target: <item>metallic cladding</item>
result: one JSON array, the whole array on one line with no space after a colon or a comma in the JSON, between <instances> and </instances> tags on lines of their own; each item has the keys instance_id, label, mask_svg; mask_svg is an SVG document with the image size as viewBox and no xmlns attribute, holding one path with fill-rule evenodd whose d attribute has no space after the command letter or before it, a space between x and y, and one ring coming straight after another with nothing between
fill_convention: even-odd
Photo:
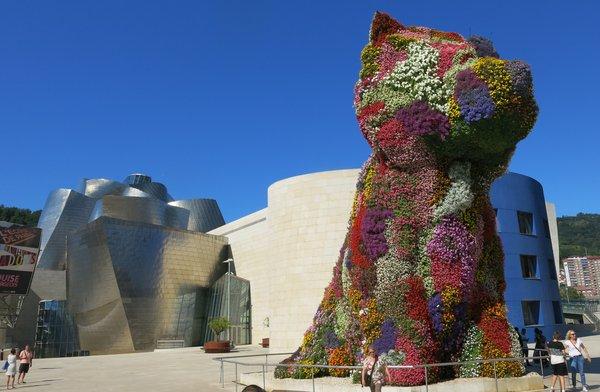
<instances>
[{"instance_id":1,"label":"metallic cladding","mask_svg":"<svg viewBox=\"0 0 600 392\"><path fill-rule=\"evenodd\" d=\"M84 179L82 182L81 192L87 196L93 198L98 199L105 195L110 194L121 194L127 186L124 184L117 181L106 179Z\"/></svg>"},{"instance_id":2,"label":"metallic cladding","mask_svg":"<svg viewBox=\"0 0 600 392\"><path fill-rule=\"evenodd\" d=\"M124 352L154 349L157 339L184 339L187 345L196 345L202 342L202 327L205 323L205 296L209 286L219 276L225 272L226 267L221 261L227 258L227 239L223 237L106 217L102 217L69 236L67 281L69 305L78 329L81 349L88 350L93 354Z\"/></svg>"},{"instance_id":3,"label":"metallic cladding","mask_svg":"<svg viewBox=\"0 0 600 392\"><path fill-rule=\"evenodd\" d=\"M86 224L89 216L94 206L94 199L88 197L78 192L68 189L59 189L50 193L48 197L37 226L42 229L42 235L40 256L38 267L42 269L47 269L60 270L65 268L65 264L66 238L69 233Z\"/></svg>"},{"instance_id":4,"label":"metallic cladding","mask_svg":"<svg viewBox=\"0 0 600 392\"><path fill-rule=\"evenodd\" d=\"M154 182L144 183L133 185L132 186L146 193L151 195L157 199L166 202L172 201L173 199L168 193L166 188L163 184Z\"/></svg>"},{"instance_id":5,"label":"metallic cladding","mask_svg":"<svg viewBox=\"0 0 600 392\"><path fill-rule=\"evenodd\" d=\"M170 202L169 205L185 208L190 211L188 226L187 230L197 231L205 233L225 224L224 220L219 207L217 201L213 199L191 199L189 200L178 200Z\"/></svg>"},{"instance_id":6,"label":"metallic cladding","mask_svg":"<svg viewBox=\"0 0 600 392\"><path fill-rule=\"evenodd\" d=\"M102 216L111 217L126 220L161 225L174 228L185 229L188 227L188 223L190 212L186 209L170 205L158 200L151 198L144 198L106 195L97 204L91 219L96 219Z\"/></svg>"},{"instance_id":7,"label":"metallic cladding","mask_svg":"<svg viewBox=\"0 0 600 392\"><path fill-rule=\"evenodd\" d=\"M83 179L80 187L81 193L70 189L59 189L50 193L37 226L43 229L39 267L45 269L64 269L66 260L65 251L66 236L89 222L103 216L162 225L170 227L206 232L224 224L224 221L216 201L211 199L199 199L174 201L163 184L152 182L151 177L141 174L132 174L125 179L125 183L106 179Z\"/></svg>"}]
</instances>

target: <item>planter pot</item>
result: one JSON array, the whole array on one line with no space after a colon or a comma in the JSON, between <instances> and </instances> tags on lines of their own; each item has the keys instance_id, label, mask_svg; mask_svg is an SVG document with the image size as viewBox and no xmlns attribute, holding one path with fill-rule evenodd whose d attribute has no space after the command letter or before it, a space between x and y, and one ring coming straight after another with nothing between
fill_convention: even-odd
<instances>
[{"instance_id":1,"label":"planter pot","mask_svg":"<svg viewBox=\"0 0 600 392\"><path fill-rule=\"evenodd\" d=\"M269 346L269 338L263 338L261 344L263 348L268 348Z\"/></svg>"},{"instance_id":2,"label":"planter pot","mask_svg":"<svg viewBox=\"0 0 600 392\"><path fill-rule=\"evenodd\" d=\"M231 347L229 341L210 341L204 343L204 351L207 353L226 353L230 352Z\"/></svg>"}]
</instances>

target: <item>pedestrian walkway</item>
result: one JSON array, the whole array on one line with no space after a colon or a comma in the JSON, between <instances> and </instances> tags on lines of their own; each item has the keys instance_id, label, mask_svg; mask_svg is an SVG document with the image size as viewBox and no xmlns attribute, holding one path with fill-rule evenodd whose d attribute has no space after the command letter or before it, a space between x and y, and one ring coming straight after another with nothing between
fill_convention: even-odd
<instances>
[{"instance_id":1,"label":"pedestrian walkway","mask_svg":"<svg viewBox=\"0 0 600 392\"><path fill-rule=\"evenodd\" d=\"M231 392L235 389L230 381L235 378L233 365L224 364L226 388L222 390L219 383L219 363L211 359L220 356L220 354L206 354L199 348L187 348L144 353L67 358L35 359L33 368L27 378L27 384L16 387L27 392L108 392L172 392L176 391L205 392ZM600 335L583 337L593 358L592 364L587 367L588 383L592 386L590 390L600 390ZM248 355L268 353L269 350L256 346L240 346L239 351L228 355ZM548 386L551 379L548 376L545 381ZM545 368L546 377L550 371L550 368Z\"/></svg>"}]
</instances>

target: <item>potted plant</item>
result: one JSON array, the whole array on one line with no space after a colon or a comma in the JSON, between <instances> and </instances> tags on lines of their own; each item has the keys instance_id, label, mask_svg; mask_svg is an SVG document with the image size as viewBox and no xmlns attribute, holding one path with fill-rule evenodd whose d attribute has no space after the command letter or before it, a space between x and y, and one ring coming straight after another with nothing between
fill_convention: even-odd
<instances>
[{"instance_id":1,"label":"potted plant","mask_svg":"<svg viewBox=\"0 0 600 392\"><path fill-rule=\"evenodd\" d=\"M209 321L208 325L214 333L217 341L210 341L204 343L204 349L206 353L224 353L230 351L230 341L220 341L220 336L222 332L226 330L230 327L231 323L227 319L222 317L218 317L213 319Z\"/></svg>"}]
</instances>

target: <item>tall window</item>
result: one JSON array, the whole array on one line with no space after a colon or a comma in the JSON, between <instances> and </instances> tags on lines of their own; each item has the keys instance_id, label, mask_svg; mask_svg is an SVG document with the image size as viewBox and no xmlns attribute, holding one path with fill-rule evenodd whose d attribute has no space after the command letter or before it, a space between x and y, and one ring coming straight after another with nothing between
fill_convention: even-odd
<instances>
[{"instance_id":1,"label":"tall window","mask_svg":"<svg viewBox=\"0 0 600 392\"><path fill-rule=\"evenodd\" d=\"M528 255L520 255L522 274L523 278L529 279L533 279L537 278L537 263L536 256Z\"/></svg>"},{"instance_id":2,"label":"tall window","mask_svg":"<svg viewBox=\"0 0 600 392\"><path fill-rule=\"evenodd\" d=\"M519 211L517 212L519 227L519 231L521 234L528 235L533 235L533 214L531 213Z\"/></svg>"},{"instance_id":3,"label":"tall window","mask_svg":"<svg viewBox=\"0 0 600 392\"><path fill-rule=\"evenodd\" d=\"M522 309L524 324L525 326L534 325L539 325L539 321L540 301L522 301Z\"/></svg>"},{"instance_id":4,"label":"tall window","mask_svg":"<svg viewBox=\"0 0 600 392\"><path fill-rule=\"evenodd\" d=\"M554 315L554 319L556 324L561 324L563 323L563 319L560 301L552 301Z\"/></svg>"},{"instance_id":5,"label":"tall window","mask_svg":"<svg viewBox=\"0 0 600 392\"><path fill-rule=\"evenodd\" d=\"M552 259L548 259L548 266L550 278L553 280L557 280L557 275L554 260Z\"/></svg>"}]
</instances>

